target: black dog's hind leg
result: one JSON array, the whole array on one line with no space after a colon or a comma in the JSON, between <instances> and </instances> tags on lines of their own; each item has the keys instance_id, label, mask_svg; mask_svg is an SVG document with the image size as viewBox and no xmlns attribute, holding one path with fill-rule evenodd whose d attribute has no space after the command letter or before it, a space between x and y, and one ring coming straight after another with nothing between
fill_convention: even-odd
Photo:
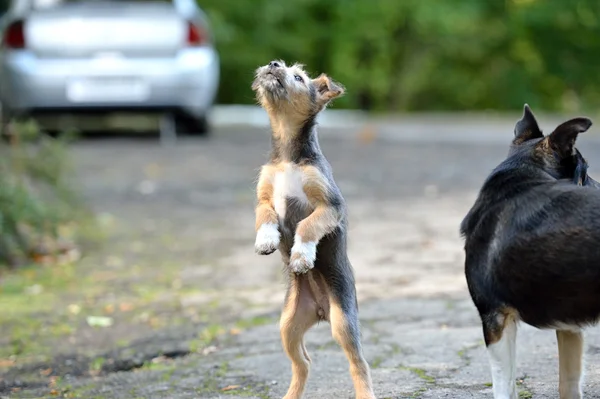
<instances>
[{"instance_id":1,"label":"black dog's hind leg","mask_svg":"<svg viewBox=\"0 0 600 399\"><path fill-rule=\"evenodd\" d=\"M482 315L483 332L491 366L494 399L518 399L516 387L516 343L517 321L515 317L509 312L496 311L486 315Z\"/></svg>"},{"instance_id":2,"label":"black dog's hind leg","mask_svg":"<svg viewBox=\"0 0 600 399\"><path fill-rule=\"evenodd\" d=\"M372 386L369 366L365 359L362 351L356 294L353 282L347 281L343 278L335 282L337 287L330 287L330 320L333 337L343 349L350 364L350 371L354 386L357 399L375 399Z\"/></svg>"},{"instance_id":3,"label":"black dog's hind leg","mask_svg":"<svg viewBox=\"0 0 600 399\"><path fill-rule=\"evenodd\" d=\"M580 399L582 396L581 384L582 376L583 350L583 334L579 331L576 332L572 331L556 330L559 355L559 391L560 399Z\"/></svg>"}]
</instances>

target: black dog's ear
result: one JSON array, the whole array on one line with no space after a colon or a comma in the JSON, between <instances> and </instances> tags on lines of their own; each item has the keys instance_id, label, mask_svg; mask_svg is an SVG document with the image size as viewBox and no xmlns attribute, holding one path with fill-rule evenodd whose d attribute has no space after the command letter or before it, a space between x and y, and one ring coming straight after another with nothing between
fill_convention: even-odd
<instances>
[{"instance_id":1,"label":"black dog's ear","mask_svg":"<svg viewBox=\"0 0 600 399\"><path fill-rule=\"evenodd\" d=\"M542 138L543 134L539 127L535 118L529 106L525 103L522 119L517 122L514 131L515 138L512 143L517 145L522 143L528 140L536 138Z\"/></svg>"},{"instance_id":2,"label":"black dog's ear","mask_svg":"<svg viewBox=\"0 0 600 399\"><path fill-rule=\"evenodd\" d=\"M565 122L560 125L547 137L548 143L552 149L553 149L562 157L572 156L575 142L578 135L588 130L593 123L590 119L583 117L578 117Z\"/></svg>"},{"instance_id":3,"label":"black dog's ear","mask_svg":"<svg viewBox=\"0 0 600 399\"><path fill-rule=\"evenodd\" d=\"M588 165L586 161L578 150L575 147L575 154L573 155L575 163L575 168L573 180L574 184L581 186L587 185L588 181L588 177L587 173Z\"/></svg>"}]
</instances>

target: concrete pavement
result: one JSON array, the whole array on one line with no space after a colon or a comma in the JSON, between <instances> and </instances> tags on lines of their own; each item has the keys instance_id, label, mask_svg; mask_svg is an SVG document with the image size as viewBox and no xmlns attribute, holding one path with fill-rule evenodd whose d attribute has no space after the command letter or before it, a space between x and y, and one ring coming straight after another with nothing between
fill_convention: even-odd
<instances>
[{"instance_id":1,"label":"concrete pavement","mask_svg":"<svg viewBox=\"0 0 600 399\"><path fill-rule=\"evenodd\" d=\"M84 334L93 334L86 326L76 328L68 338L75 344L52 353L47 363L60 364L60 354L83 353L92 360L102 346L103 364L94 372L66 373L52 386L35 385L14 391L15 372L4 373L5 390L0 395L11 397L149 398L281 398L290 379L289 363L280 346L277 318L283 297L279 254L261 258L253 252L253 180L269 148L266 128L248 127L222 128L209 140L182 139L173 146L161 147L153 140L123 139L84 140L74 146L80 181L97 212L111 215L117 222L113 233L114 247L89 253L79 269L89 274L101 267L112 273L115 283L128 280L134 264L138 269L136 284L156 275L168 276L168 285L152 287L153 297L143 306L165 322L150 330L142 319L117 319L113 327L92 331L99 344L85 344ZM371 366L377 398L492 398L490 374L478 317L467 293L463 272L464 257L458 227L486 174L505 156L512 133L511 121L473 123L469 120L445 127L449 132L470 124L463 135L445 136L434 128L417 133L410 123L359 124L353 128L330 127L322 132L322 147L333 166L336 179L348 202L350 213L349 255L356 271L365 354ZM521 327L518 339L518 373L522 398L557 398L557 351L554 332ZM330 335L328 325L322 324L307 334L307 345L313 364L305 398L353 398L347 362ZM600 397L600 333L595 329L588 331L586 398ZM133 368L110 369L112 349L122 346L121 358L148 351L157 344L156 357ZM593 133L582 139L579 148L590 163L590 175L600 174L600 143ZM101 296L103 303L131 300L127 290L115 289ZM182 356L159 356L167 343L181 349ZM120 262L105 263L109 256L119 256ZM143 250L133 248L134 241L143 244ZM67 303L78 300L76 290ZM126 335L127 343L117 344Z\"/></svg>"}]
</instances>

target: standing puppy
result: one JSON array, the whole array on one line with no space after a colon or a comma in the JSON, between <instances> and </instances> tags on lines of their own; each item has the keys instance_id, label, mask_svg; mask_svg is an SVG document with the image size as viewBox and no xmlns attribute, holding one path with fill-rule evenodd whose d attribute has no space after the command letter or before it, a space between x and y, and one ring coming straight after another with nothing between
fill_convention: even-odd
<instances>
[{"instance_id":1,"label":"standing puppy","mask_svg":"<svg viewBox=\"0 0 600 399\"><path fill-rule=\"evenodd\" d=\"M343 94L344 89L324 74L311 80L299 65L286 66L283 61L273 61L258 69L252 86L260 103L269 115L272 131L272 149L269 162L262 167L257 187L256 228L257 233L255 247L257 254L268 255L279 249L289 278L289 283L280 323L281 336L284 348L292 363L292 379L285 399L296 399L302 396L309 371L310 360L304 344L303 335L316 323L323 320L330 321L334 339L341 345L350 363L350 371L358 399L374 398L369 367L362 354L354 276L346 251L347 220L345 202L334 181L330 165L322 153L317 138L316 117L331 100Z\"/></svg>"},{"instance_id":2,"label":"standing puppy","mask_svg":"<svg viewBox=\"0 0 600 399\"><path fill-rule=\"evenodd\" d=\"M582 329L600 321L600 193L597 182L587 175L587 163L575 146L575 139L593 124L588 118L576 118L563 123L547 136L543 135L529 107L525 106L523 118L516 124L515 135L508 156L487 178L474 205L462 222L461 231L465 238L465 271L470 294L481 318L484 337L490 358L494 397L498 399L517 399L516 378L516 325L520 321L539 328L556 330L559 359L559 393L561 399L581 399L583 340Z\"/></svg>"}]
</instances>

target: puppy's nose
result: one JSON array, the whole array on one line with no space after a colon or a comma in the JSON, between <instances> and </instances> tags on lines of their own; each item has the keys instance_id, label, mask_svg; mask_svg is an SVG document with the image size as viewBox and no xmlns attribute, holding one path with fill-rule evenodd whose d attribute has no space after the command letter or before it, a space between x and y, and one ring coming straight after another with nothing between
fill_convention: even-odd
<instances>
[{"instance_id":1,"label":"puppy's nose","mask_svg":"<svg viewBox=\"0 0 600 399\"><path fill-rule=\"evenodd\" d=\"M277 68L281 66L282 65L278 62L276 61L272 61L270 62L269 62L268 66L271 68Z\"/></svg>"}]
</instances>

